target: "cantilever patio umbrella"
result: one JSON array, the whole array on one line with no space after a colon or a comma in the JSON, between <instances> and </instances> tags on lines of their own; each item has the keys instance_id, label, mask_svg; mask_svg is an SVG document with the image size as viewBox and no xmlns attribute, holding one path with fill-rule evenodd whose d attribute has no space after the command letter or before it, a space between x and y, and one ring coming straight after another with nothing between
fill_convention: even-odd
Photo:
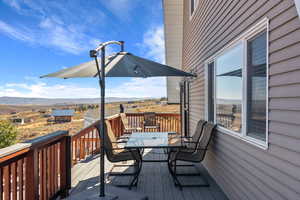
<instances>
[{"instance_id":1,"label":"cantilever patio umbrella","mask_svg":"<svg viewBox=\"0 0 300 200\"><path fill-rule=\"evenodd\" d=\"M100 123L100 125L102 134L98 135L101 139L100 160L100 199L101 197L105 198L104 181L104 147L103 143L104 137L102 137L104 132L105 108L104 106L105 102L105 77L141 77L146 78L146 77L169 76L195 76L194 74L188 73L174 68L169 66L165 65L143 58L134 55L124 51L124 41L111 41L100 44L95 50L90 50L90 57L92 57L96 60L81 64L77 66L68 68L57 72L42 76L40 78L49 77L55 77L67 79L68 78L91 77L98 77L101 91ZM121 46L121 51L109 57L105 57L105 47L111 44L117 44ZM99 50L101 53L101 58L100 60L97 58ZM99 66L99 60L101 63L101 69Z\"/></svg>"}]
</instances>

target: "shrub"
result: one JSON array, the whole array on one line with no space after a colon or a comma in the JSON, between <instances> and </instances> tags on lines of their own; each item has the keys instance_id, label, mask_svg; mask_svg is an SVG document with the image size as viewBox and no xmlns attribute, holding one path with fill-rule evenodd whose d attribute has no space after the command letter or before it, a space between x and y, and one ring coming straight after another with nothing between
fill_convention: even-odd
<instances>
[{"instance_id":1,"label":"shrub","mask_svg":"<svg viewBox=\"0 0 300 200\"><path fill-rule=\"evenodd\" d=\"M17 130L15 126L11 123L8 121L0 120L0 148L3 148L11 145L15 143L16 142L17 134Z\"/></svg>"}]
</instances>

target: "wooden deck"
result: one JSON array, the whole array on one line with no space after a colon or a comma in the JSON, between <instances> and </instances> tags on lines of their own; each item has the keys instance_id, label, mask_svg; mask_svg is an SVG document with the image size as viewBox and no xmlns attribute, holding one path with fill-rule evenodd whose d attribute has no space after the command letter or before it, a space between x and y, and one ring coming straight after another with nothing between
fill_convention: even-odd
<instances>
[{"instance_id":1,"label":"wooden deck","mask_svg":"<svg viewBox=\"0 0 300 200\"><path fill-rule=\"evenodd\" d=\"M168 171L166 163L157 163L150 162L146 163L143 163L142 171L140 175L138 186L133 188L132 190L149 196L149 200L164 200L168 199L181 200L222 200L227 198L215 182L208 174L206 170L200 165L195 168L182 168L182 172L199 170L203 174L210 184L210 187L196 188L184 188L182 192L174 186L172 179ZM99 156L94 156L77 164L72 170L72 189L68 199L77 200L75 197L80 193L99 184ZM144 159L161 159L165 158L165 154L160 150L150 150L144 153ZM130 177L116 177L107 180L108 184L120 184L128 183ZM200 183L202 180L198 177L185 177L184 179L180 179L186 183ZM106 173L112 169L112 164L106 161ZM126 168L114 168L113 171L129 171L132 169ZM125 164L124 162L119 164Z\"/></svg>"}]
</instances>

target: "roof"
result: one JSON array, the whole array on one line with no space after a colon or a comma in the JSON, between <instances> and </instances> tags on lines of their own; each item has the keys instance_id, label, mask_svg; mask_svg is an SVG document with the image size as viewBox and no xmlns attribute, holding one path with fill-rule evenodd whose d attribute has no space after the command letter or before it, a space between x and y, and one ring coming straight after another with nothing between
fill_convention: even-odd
<instances>
[{"instance_id":1,"label":"roof","mask_svg":"<svg viewBox=\"0 0 300 200\"><path fill-rule=\"evenodd\" d=\"M67 109L63 110L53 110L52 112L52 116L56 117L59 116L73 116L74 114L74 110L72 109Z\"/></svg>"}]
</instances>

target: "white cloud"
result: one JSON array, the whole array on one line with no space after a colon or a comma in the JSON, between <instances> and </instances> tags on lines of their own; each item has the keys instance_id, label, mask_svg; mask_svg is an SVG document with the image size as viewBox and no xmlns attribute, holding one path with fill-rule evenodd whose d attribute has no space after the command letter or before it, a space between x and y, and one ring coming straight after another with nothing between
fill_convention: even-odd
<instances>
[{"instance_id":1,"label":"white cloud","mask_svg":"<svg viewBox=\"0 0 300 200\"><path fill-rule=\"evenodd\" d=\"M146 51L146 56L151 58L161 63L165 63L165 56L164 37L164 30L162 25L154 27L151 28L144 34L142 47L144 47Z\"/></svg>"},{"instance_id":2,"label":"white cloud","mask_svg":"<svg viewBox=\"0 0 300 200\"><path fill-rule=\"evenodd\" d=\"M24 29L24 30L16 28L0 20L0 32L1 32L14 39L16 39L29 42L33 42L34 40L28 31Z\"/></svg>"},{"instance_id":3,"label":"white cloud","mask_svg":"<svg viewBox=\"0 0 300 200\"><path fill-rule=\"evenodd\" d=\"M42 36L46 38L41 38L41 43L43 41L47 41L46 45L54 46L64 51L75 54L79 54L80 53L88 50L92 48L96 47L94 43L96 41L100 41L87 35L76 26L69 25L69 26L58 20L53 19L49 18L44 19L46 20L41 21L40 26L44 31L45 35Z\"/></svg>"},{"instance_id":4,"label":"white cloud","mask_svg":"<svg viewBox=\"0 0 300 200\"><path fill-rule=\"evenodd\" d=\"M52 98L95 98L99 97L99 90L98 86L92 87L84 87L80 85L71 83L67 84L57 84L51 85L45 82L35 80L31 78L28 78L27 81L34 81L31 83L8 83L0 87L0 96L23 97L29 97ZM149 78L145 79L139 78L133 78L128 81L121 84L115 87L111 87L107 85L106 95L109 97L161 97L166 96L165 78Z\"/></svg>"},{"instance_id":5,"label":"white cloud","mask_svg":"<svg viewBox=\"0 0 300 200\"><path fill-rule=\"evenodd\" d=\"M18 10L20 9L20 7L18 1L19 0L3 0L3 2L4 2L10 6Z\"/></svg>"},{"instance_id":6,"label":"white cloud","mask_svg":"<svg viewBox=\"0 0 300 200\"><path fill-rule=\"evenodd\" d=\"M62 51L74 54L79 54L83 52L86 52L91 49L96 47L100 42L100 40L89 36L74 26L68 26L49 18L44 19L46 20L41 21L40 25L40 29L36 29L35 31L10 25L0 20L0 32L1 32L12 38L33 44L56 48Z\"/></svg>"},{"instance_id":7,"label":"white cloud","mask_svg":"<svg viewBox=\"0 0 300 200\"><path fill-rule=\"evenodd\" d=\"M50 85L44 82L37 82L32 84L24 83L9 83L4 86L0 87L1 88L0 92L0 96L24 97L29 97L52 98L81 98L85 97L88 98L99 97L99 90L96 86L95 88L91 87L82 87L78 85L74 84L60 84Z\"/></svg>"},{"instance_id":8,"label":"white cloud","mask_svg":"<svg viewBox=\"0 0 300 200\"><path fill-rule=\"evenodd\" d=\"M110 0L108 1L103 1L106 2L102 4L109 10L109 11L120 19L123 20L129 20L130 18L130 14L133 9L134 9L138 2L138 0Z\"/></svg>"},{"instance_id":9,"label":"white cloud","mask_svg":"<svg viewBox=\"0 0 300 200\"><path fill-rule=\"evenodd\" d=\"M61 1L38 1L28 0L24 1L18 0L5 0L4 2L15 10L19 14L25 16L29 16L38 23L27 24L27 27L24 25L8 23L0 20L0 32L14 39L20 40L27 43L49 47L53 47L56 49L76 55L87 51L96 47L95 41L100 41L102 38L96 38L92 33L93 28L100 28L98 26L105 16L99 9L91 7L88 3L83 5L75 5L71 2L62 3ZM98 33L96 37L99 37Z\"/></svg>"}]
</instances>

